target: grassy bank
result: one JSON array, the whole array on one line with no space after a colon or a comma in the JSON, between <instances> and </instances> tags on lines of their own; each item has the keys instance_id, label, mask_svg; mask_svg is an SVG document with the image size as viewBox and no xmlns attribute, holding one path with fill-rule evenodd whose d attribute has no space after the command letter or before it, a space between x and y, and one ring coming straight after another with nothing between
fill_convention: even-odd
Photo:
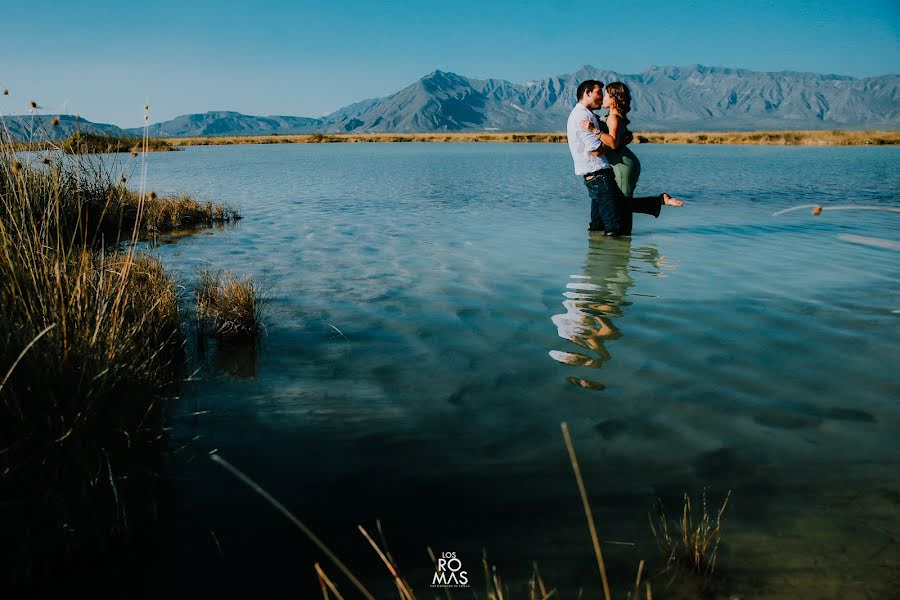
<instances>
[{"instance_id":1,"label":"grassy bank","mask_svg":"<svg viewBox=\"0 0 900 600\"><path fill-rule=\"evenodd\" d=\"M117 178L101 163L83 155L67 158L55 152L44 157L17 155L14 150L8 149L3 152L6 178L0 189L17 196L13 200L19 210L35 221L50 217L60 236L78 236L79 243L91 245L99 241L110 243L152 233L232 221L240 219L239 212L222 203L202 202L184 194L162 197L152 191L141 193L125 187L125 175ZM54 206L54 215L46 215L47 206Z\"/></svg>"},{"instance_id":2,"label":"grassy bank","mask_svg":"<svg viewBox=\"0 0 900 600\"><path fill-rule=\"evenodd\" d=\"M5 572L0 591L23 592L30 584L58 571L60 564L88 561L154 521L163 459L162 404L173 395L183 363L183 342L175 284L157 260L111 242L136 239L145 231L226 218L227 210L187 198L160 198L154 193L137 194L92 161L79 157L20 155L8 144L0 144L0 495L0 556Z\"/></svg>"},{"instance_id":3,"label":"grassy bank","mask_svg":"<svg viewBox=\"0 0 900 600\"><path fill-rule=\"evenodd\" d=\"M138 138L127 138L107 136L76 132L58 144L59 149L69 154L112 153L130 152L134 154L143 151L151 152L166 151L177 151L177 147L163 140L155 138L142 139Z\"/></svg>"},{"instance_id":4,"label":"grassy bank","mask_svg":"<svg viewBox=\"0 0 900 600\"><path fill-rule=\"evenodd\" d=\"M671 144L726 144L751 145L823 146L900 145L900 131L849 131L833 130L831 131L773 131L751 132L726 132L666 133L642 132L634 135L636 143Z\"/></svg>"},{"instance_id":5,"label":"grassy bank","mask_svg":"<svg viewBox=\"0 0 900 600\"><path fill-rule=\"evenodd\" d=\"M0 115L0 141L8 150L25 151L47 151L60 150L69 154L105 154L123 152L129 152L133 154L140 152L170 152L179 150L179 148L162 139L155 138L120 137L109 135L102 135L77 131L63 140L54 137L50 131L41 130L36 140L32 141L13 140L11 133L6 129L7 124ZM52 119L50 127L56 127L59 123L59 119Z\"/></svg>"},{"instance_id":6,"label":"grassy bank","mask_svg":"<svg viewBox=\"0 0 900 600\"><path fill-rule=\"evenodd\" d=\"M19 141L5 144L11 149L18 151L52 151L57 150L70 154L130 153L134 155L140 152L155 152L178 151L179 147L161 139L149 137L146 141L139 138L107 136L77 132L63 140L57 141L45 140L29 142ZM0 138L7 137L0 134Z\"/></svg>"},{"instance_id":7,"label":"grassy bank","mask_svg":"<svg viewBox=\"0 0 900 600\"><path fill-rule=\"evenodd\" d=\"M383 143L416 142L511 142L515 143L554 142L565 141L565 134L553 133L479 133L421 133L399 134L319 134L297 135L239 136L196 137L180 138L163 138L170 144L184 146L205 145L308 143L364 143L379 142Z\"/></svg>"},{"instance_id":8,"label":"grassy bank","mask_svg":"<svg viewBox=\"0 0 900 600\"><path fill-rule=\"evenodd\" d=\"M377 142L381 143L474 142L513 143L566 143L566 133L532 133L466 132L460 133L356 134L325 134L165 138L164 141L174 146L298 143L356 143ZM635 135L635 143L672 144L740 144L763 145L841 146L862 145L900 145L900 131L836 131L718 132L675 133L657 132L640 132Z\"/></svg>"}]
</instances>

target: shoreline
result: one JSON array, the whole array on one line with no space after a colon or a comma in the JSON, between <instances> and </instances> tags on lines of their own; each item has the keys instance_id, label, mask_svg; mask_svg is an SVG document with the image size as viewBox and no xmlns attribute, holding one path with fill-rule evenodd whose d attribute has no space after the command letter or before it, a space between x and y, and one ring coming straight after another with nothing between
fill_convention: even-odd
<instances>
[{"instance_id":1,"label":"shoreline","mask_svg":"<svg viewBox=\"0 0 900 600\"><path fill-rule=\"evenodd\" d=\"M566 134L561 132L456 132L444 133L314 134L286 135L259 135L173 138L158 138L174 146L191 146L257 144L331 143L426 143L449 142L494 143L566 143ZM718 144L796 146L845 146L900 145L900 131L769 131L747 132L635 132L633 144Z\"/></svg>"}]
</instances>

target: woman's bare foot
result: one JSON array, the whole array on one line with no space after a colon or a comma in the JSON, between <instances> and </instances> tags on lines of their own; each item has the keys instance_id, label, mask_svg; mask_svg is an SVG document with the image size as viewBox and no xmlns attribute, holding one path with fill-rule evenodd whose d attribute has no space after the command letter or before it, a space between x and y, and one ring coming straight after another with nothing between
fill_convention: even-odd
<instances>
[{"instance_id":1,"label":"woman's bare foot","mask_svg":"<svg viewBox=\"0 0 900 600\"><path fill-rule=\"evenodd\" d=\"M663 200L663 204L667 206L683 206L684 202L678 199L672 197L666 193L662 193Z\"/></svg>"}]
</instances>

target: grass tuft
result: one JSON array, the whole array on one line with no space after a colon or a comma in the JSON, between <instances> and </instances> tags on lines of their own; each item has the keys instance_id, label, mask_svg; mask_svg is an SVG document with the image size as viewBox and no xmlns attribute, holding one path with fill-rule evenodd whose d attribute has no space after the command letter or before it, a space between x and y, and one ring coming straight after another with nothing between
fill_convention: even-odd
<instances>
[{"instance_id":1,"label":"grass tuft","mask_svg":"<svg viewBox=\"0 0 900 600\"><path fill-rule=\"evenodd\" d=\"M721 521L727 507L731 492L727 493L719 510L714 516L709 511L705 489L701 495L700 507L696 515L690 496L685 494L681 517L670 522L661 499L657 500L655 515L650 517L650 527L659 547L669 566L675 566L697 574L711 575L715 569L717 554L721 539Z\"/></svg>"},{"instance_id":2,"label":"grass tuft","mask_svg":"<svg viewBox=\"0 0 900 600\"><path fill-rule=\"evenodd\" d=\"M195 289L195 295L198 319L201 325L201 329L218 338L229 339L253 338L261 331L259 292L258 288L250 279L239 280L227 272L214 272L204 269L200 274L198 283Z\"/></svg>"}]
</instances>

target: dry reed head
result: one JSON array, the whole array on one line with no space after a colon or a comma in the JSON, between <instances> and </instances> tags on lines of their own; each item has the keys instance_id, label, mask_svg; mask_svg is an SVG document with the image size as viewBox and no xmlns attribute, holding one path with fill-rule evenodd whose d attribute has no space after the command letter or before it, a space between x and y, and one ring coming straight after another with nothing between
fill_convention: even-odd
<instances>
[{"instance_id":1,"label":"dry reed head","mask_svg":"<svg viewBox=\"0 0 900 600\"><path fill-rule=\"evenodd\" d=\"M51 126L55 127L59 125L60 121L59 117L54 117L51 121Z\"/></svg>"},{"instance_id":2,"label":"dry reed head","mask_svg":"<svg viewBox=\"0 0 900 600\"><path fill-rule=\"evenodd\" d=\"M38 107L38 106L36 102L37 101L31 100L29 102L29 107L32 109L37 109Z\"/></svg>"}]
</instances>

